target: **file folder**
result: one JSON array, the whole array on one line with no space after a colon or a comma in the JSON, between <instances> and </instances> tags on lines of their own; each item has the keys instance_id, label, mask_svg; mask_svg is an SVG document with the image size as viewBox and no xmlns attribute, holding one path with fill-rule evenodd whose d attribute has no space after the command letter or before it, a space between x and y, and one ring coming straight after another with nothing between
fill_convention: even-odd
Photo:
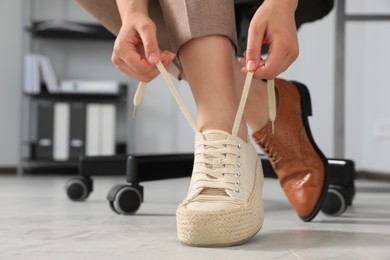
<instances>
[{"instance_id":1,"label":"file folder","mask_svg":"<svg viewBox=\"0 0 390 260\"><path fill-rule=\"evenodd\" d=\"M53 160L53 120L54 114L53 107L53 103L51 102L42 101L37 104L37 133L36 156L37 159L48 160Z\"/></svg>"},{"instance_id":2,"label":"file folder","mask_svg":"<svg viewBox=\"0 0 390 260\"><path fill-rule=\"evenodd\" d=\"M65 161L69 159L69 145L68 147L69 139L69 130L70 112L70 108L68 103L63 102L59 102L54 104L54 136L53 141L54 139L53 154L53 159L57 161Z\"/></svg>"},{"instance_id":3,"label":"file folder","mask_svg":"<svg viewBox=\"0 0 390 260\"><path fill-rule=\"evenodd\" d=\"M85 145L86 117L85 104L81 103L70 103L70 129L69 152L69 160L77 160L84 155L85 151Z\"/></svg>"}]
</instances>

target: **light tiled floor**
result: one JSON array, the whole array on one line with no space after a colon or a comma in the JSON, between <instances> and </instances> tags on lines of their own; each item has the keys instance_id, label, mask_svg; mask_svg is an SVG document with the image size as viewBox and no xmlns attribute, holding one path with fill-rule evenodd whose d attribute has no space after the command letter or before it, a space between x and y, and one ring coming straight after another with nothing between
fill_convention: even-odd
<instances>
[{"instance_id":1,"label":"light tiled floor","mask_svg":"<svg viewBox=\"0 0 390 260\"><path fill-rule=\"evenodd\" d=\"M143 183L145 190L145 201L138 213L132 216L117 215L111 211L105 198L108 191L115 184L124 183L124 177L102 177L94 179L94 191L86 202L74 203L67 198L64 189L64 184L69 177L57 176L32 176L20 177L0 175L0 259L187 259L304 259L390 259L390 183L365 182L357 181L357 194L352 207L340 217L329 217L321 213L312 223L302 223L290 207L276 180L266 179L264 186L265 220L262 230L252 241L241 246L214 249L210 248L192 248L181 245L176 239L175 218L175 208L186 193L189 179L180 179Z\"/></svg>"}]
</instances>

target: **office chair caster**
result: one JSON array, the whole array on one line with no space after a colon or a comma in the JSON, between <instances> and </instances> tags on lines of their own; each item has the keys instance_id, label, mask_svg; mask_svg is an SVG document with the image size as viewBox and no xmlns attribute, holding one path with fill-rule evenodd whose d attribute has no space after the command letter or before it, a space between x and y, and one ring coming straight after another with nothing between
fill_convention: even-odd
<instances>
[{"instance_id":1,"label":"office chair caster","mask_svg":"<svg viewBox=\"0 0 390 260\"><path fill-rule=\"evenodd\" d=\"M112 188L107 195L107 199L112 210L118 214L125 215L130 215L136 213L141 205L143 201L143 187L137 184L133 184L129 185L117 185Z\"/></svg>"},{"instance_id":2,"label":"office chair caster","mask_svg":"<svg viewBox=\"0 0 390 260\"><path fill-rule=\"evenodd\" d=\"M355 192L354 180L355 178L355 171L354 162L350 160L328 159L330 169L329 171L330 179L330 183L327 195L323 204L321 210L326 215L334 217L339 216L345 212L350 205L351 207Z\"/></svg>"},{"instance_id":3,"label":"office chair caster","mask_svg":"<svg viewBox=\"0 0 390 260\"><path fill-rule=\"evenodd\" d=\"M83 176L77 176L79 177L72 178L67 181L65 185L65 187L67 195L71 200L76 201L82 201L86 200L93 189L93 183L91 178Z\"/></svg>"},{"instance_id":4,"label":"office chair caster","mask_svg":"<svg viewBox=\"0 0 390 260\"><path fill-rule=\"evenodd\" d=\"M346 211L348 204L348 199L349 195L348 193L348 189L342 186L336 185L330 185L328 191L325 201L321 209L324 214L331 216L339 216Z\"/></svg>"}]
</instances>

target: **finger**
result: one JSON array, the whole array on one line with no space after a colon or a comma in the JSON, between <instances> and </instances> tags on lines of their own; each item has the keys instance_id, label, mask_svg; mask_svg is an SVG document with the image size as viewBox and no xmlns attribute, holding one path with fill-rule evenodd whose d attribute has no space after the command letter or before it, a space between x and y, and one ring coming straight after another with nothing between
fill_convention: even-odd
<instances>
[{"instance_id":1,"label":"finger","mask_svg":"<svg viewBox=\"0 0 390 260\"><path fill-rule=\"evenodd\" d=\"M135 72L139 74L147 73L155 69L155 65L151 64L144 58L137 51L135 46L130 45L126 48L124 47L120 48L120 53L115 55L121 58L122 61Z\"/></svg>"},{"instance_id":2,"label":"finger","mask_svg":"<svg viewBox=\"0 0 390 260\"><path fill-rule=\"evenodd\" d=\"M285 71L293 62L297 56L293 48L287 44L283 44L283 41L277 40L270 44L270 49L264 67L260 67L258 72L255 73L256 75L266 79L273 79L279 74Z\"/></svg>"},{"instance_id":3,"label":"finger","mask_svg":"<svg viewBox=\"0 0 390 260\"><path fill-rule=\"evenodd\" d=\"M161 55L167 55L165 56L169 57L171 56L176 57L176 54L172 52L167 50L163 50L160 54Z\"/></svg>"},{"instance_id":4,"label":"finger","mask_svg":"<svg viewBox=\"0 0 390 260\"><path fill-rule=\"evenodd\" d=\"M283 71L285 66L286 62L288 62L288 51L280 42L280 41L275 40L274 42L270 44L270 48L269 52L267 56L266 64L263 71L264 75L269 79L274 78Z\"/></svg>"},{"instance_id":5,"label":"finger","mask_svg":"<svg viewBox=\"0 0 390 260\"><path fill-rule=\"evenodd\" d=\"M161 63L162 63L164 67L168 67L173 60L175 59L176 55L174 54L169 54L166 56L160 55L161 59Z\"/></svg>"},{"instance_id":6,"label":"finger","mask_svg":"<svg viewBox=\"0 0 390 260\"><path fill-rule=\"evenodd\" d=\"M159 75L159 72L157 68L155 66L154 69L146 73L138 73L133 70L123 61L120 61L116 63L116 65L117 69L135 79L139 81L146 82L148 82L152 80Z\"/></svg>"},{"instance_id":7,"label":"finger","mask_svg":"<svg viewBox=\"0 0 390 260\"><path fill-rule=\"evenodd\" d=\"M119 37L115 42L113 50L112 58L112 62L116 65L122 61L123 61L130 67L135 71L138 66L138 65L142 59L141 53L137 51L137 43L139 46L139 43L134 41L134 39L129 41L125 40L119 40Z\"/></svg>"},{"instance_id":8,"label":"finger","mask_svg":"<svg viewBox=\"0 0 390 260\"><path fill-rule=\"evenodd\" d=\"M143 24L138 25L137 30L142 41L145 51L145 55L147 58L148 62L154 65L160 60L158 43L156 34L156 30L155 26L151 23L143 23Z\"/></svg>"},{"instance_id":9,"label":"finger","mask_svg":"<svg viewBox=\"0 0 390 260\"><path fill-rule=\"evenodd\" d=\"M248 39L246 52L245 56L246 62L246 69L249 71L255 71L258 66L260 61L261 55L261 47L262 45L265 32L265 25L263 25L251 24L248 31Z\"/></svg>"},{"instance_id":10,"label":"finger","mask_svg":"<svg viewBox=\"0 0 390 260\"><path fill-rule=\"evenodd\" d=\"M173 60L176 56L175 54L169 51L164 50L164 52L163 50L160 54L160 59L162 63L163 61L164 60L170 59Z\"/></svg>"}]
</instances>

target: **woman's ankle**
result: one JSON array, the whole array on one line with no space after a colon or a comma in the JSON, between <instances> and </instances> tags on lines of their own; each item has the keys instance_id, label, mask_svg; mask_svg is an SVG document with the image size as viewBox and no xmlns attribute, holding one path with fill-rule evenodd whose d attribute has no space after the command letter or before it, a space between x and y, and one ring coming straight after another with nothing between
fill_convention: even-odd
<instances>
[{"instance_id":1,"label":"woman's ankle","mask_svg":"<svg viewBox=\"0 0 390 260\"><path fill-rule=\"evenodd\" d=\"M219 130L232 134L233 123L229 124L226 124L227 121L220 121L208 120L210 121L203 120L199 120L199 118L197 124L200 132L202 133L208 130ZM247 142L248 130L244 121L240 126L237 136L244 141Z\"/></svg>"}]
</instances>

